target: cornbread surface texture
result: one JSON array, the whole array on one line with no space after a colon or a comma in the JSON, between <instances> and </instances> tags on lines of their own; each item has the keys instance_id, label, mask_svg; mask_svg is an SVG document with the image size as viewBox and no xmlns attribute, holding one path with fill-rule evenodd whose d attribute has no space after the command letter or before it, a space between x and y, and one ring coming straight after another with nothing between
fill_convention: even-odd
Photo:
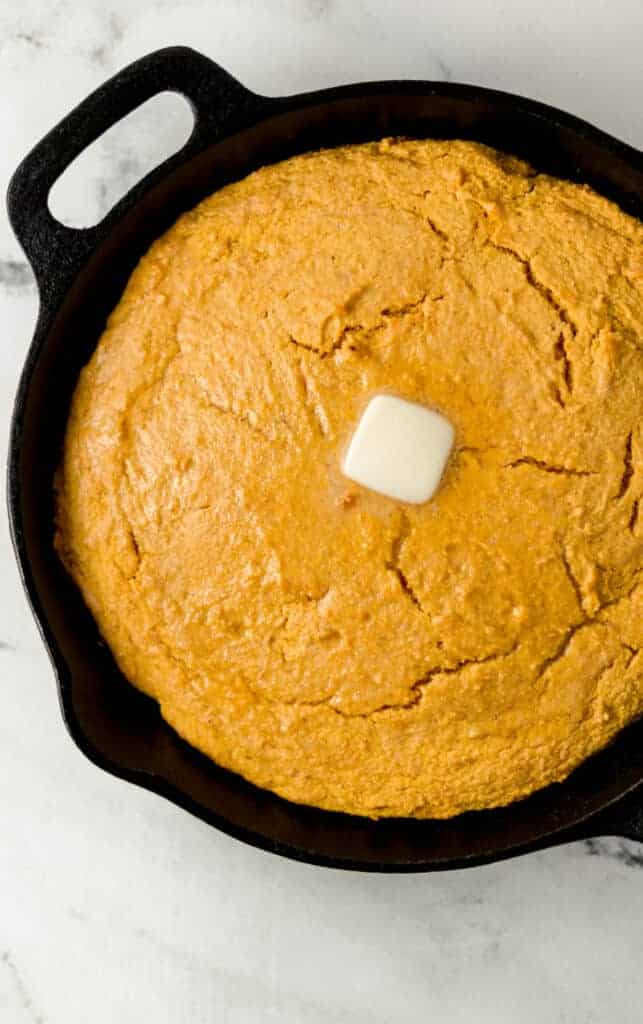
<instances>
[{"instance_id":1,"label":"cornbread surface texture","mask_svg":"<svg viewBox=\"0 0 643 1024\"><path fill-rule=\"evenodd\" d=\"M507 804L566 775L643 711L643 225L588 188L540 175L521 162L476 144L453 141L385 140L295 157L221 190L181 218L142 258L76 387L57 482L56 545L126 677L159 702L164 717L180 735L220 764L291 800L366 816L450 817L466 810ZM425 505L404 507L343 479L340 459L367 401L379 392L395 394L441 412L456 428L456 444L437 494Z\"/></svg>"}]
</instances>

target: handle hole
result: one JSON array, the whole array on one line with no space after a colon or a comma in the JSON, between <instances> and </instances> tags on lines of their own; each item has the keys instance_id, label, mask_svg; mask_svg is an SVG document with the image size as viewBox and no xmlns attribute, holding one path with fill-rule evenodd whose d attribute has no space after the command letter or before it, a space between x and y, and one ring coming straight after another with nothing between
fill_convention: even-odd
<instances>
[{"instance_id":1,"label":"handle hole","mask_svg":"<svg viewBox=\"0 0 643 1024\"><path fill-rule=\"evenodd\" d=\"M99 223L113 206L139 181L156 166L183 147L193 130L194 114L187 100L176 92L166 91L147 100L106 131L69 165L51 188L48 199L49 210L59 222L73 228L92 227Z\"/></svg>"}]
</instances>

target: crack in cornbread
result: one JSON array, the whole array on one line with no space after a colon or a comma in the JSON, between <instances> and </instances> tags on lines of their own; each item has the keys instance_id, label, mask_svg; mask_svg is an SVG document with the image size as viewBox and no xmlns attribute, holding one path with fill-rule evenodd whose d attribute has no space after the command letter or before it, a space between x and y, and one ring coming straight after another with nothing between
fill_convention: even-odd
<instances>
[{"instance_id":1,"label":"crack in cornbread","mask_svg":"<svg viewBox=\"0 0 643 1024\"><path fill-rule=\"evenodd\" d=\"M57 483L57 547L127 678L159 701L164 717L184 738L221 764L292 800L369 816L447 817L468 809L504 805L566 775L643 711L643 528L639 511L643 487L643 226L589 189L540 175L511 157L465 142L388 140L305 155L264 169L208 198L155 243L136 269L75 391ZM437 409L456 426L456 445L439 490L429 504L404 507L353 485L340 474L340 456L369 398L384 390Z\"/></svg>"}]
</instances>

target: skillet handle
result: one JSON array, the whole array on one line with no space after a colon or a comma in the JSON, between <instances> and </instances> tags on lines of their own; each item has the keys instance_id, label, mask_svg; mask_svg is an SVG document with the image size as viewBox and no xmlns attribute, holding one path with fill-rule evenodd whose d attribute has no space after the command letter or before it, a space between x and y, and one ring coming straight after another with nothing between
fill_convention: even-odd
<instances>
[{"instance_id":1,"label":"skillet handle","mask_svg":"<svg viewBox=\"0 0 643 1024\"><path fill-rule=\"evenodd\" d=\"M92 93L40 141L19 165L10 182L7 197L8 214L13 229L34 271L42 298L54 299L65 291L90 254L123 210L173 167L220 137L257 120L260 114L274 102L249 91L213 61L188 47L169 47L152 53L126 67ZM167 90L178 92L190 103L195 116L194 129L185 145L142 179L99 224L91 228L75 229L62 225L49 212L48 197L52 185L73 160L110 127L153 96Z\"/></svg>"}]
</instances>

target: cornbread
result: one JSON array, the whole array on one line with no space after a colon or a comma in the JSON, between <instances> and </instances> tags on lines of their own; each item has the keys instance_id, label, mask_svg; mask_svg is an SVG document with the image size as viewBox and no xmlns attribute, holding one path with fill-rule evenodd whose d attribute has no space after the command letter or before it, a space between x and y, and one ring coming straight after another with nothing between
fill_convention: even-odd
<instances>
[{"instance_id":1,"label":"cornbread","mask_svg":"<svg viewBox=\"0 0 643 1024\"><path fill-rule=\"evenodd\" d=\"M291 800L366 816L449 817L465 810L504 805L565 776L643 711L643 225L588 188L537 174L521 162L476 144L454 141L387 140L300 156L263 169L216 193L181 218L142 258L75 389L58 480L56 545L126 677L159 702L162 714L180 735L220 764ZM441 413L455 428L455 444L438 490L425 505L403 505L345 479L340 462L361 415L374 394L397 395Z\"/></svg>"}]
</instances>

